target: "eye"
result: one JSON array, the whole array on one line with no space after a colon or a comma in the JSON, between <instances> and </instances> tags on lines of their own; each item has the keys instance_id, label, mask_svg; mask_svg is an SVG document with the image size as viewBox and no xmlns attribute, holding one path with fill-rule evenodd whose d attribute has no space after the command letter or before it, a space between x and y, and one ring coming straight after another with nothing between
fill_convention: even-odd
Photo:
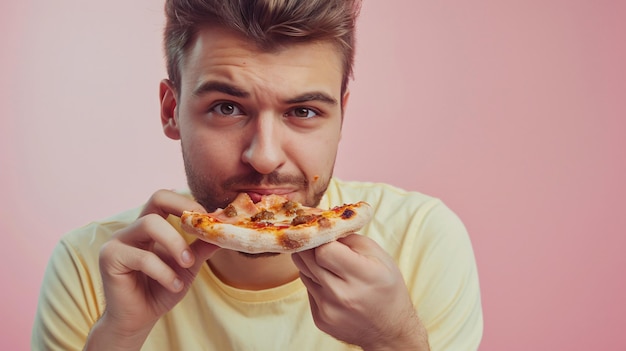
<instances>
[{"instance_id":1,"label":"eye","mask_svg":"<svg viewBox=\"0 0 626 351\"><path fill-rule=\"evenodd\" d=\"M210 111L224 116L234 116L243 114L243 112L236 104L227 102L223 102L213 106Z\"/></svg>"},{"instance_id":2,"label":"eye","mask_svg":"<svg viewBox=\"0 0 626 351\"><path fill-rule=\"evenodd\" d=\"M291 116L305 119L314 117L318 115L318 112L312 109L305 107L297 107L287 113L287 116Z\"/></svg>"}]
</instances>

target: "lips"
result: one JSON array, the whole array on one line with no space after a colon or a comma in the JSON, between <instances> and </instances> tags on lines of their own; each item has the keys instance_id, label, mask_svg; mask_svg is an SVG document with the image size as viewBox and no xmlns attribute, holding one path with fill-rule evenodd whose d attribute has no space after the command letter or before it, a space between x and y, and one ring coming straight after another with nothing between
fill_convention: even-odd
<instances>
[{"instance_id":1,"label":"lips","mask_svg":"<svg viewBox=\"0 0 626 351\"><path fill-rule=\"evenodd\" d=\"M296 190L290 189L243 189L239 192L244 192L248 194L254 203L261 201L262 197L273 194L282 196L289 199L291 194Z\"/></svg>"}]
</instances>

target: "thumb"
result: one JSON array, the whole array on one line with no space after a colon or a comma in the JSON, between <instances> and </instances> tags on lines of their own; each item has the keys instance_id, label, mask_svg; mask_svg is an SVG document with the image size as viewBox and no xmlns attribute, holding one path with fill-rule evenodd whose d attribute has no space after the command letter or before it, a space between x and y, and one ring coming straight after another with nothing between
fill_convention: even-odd
<instances>
[{"instance_id":1,"label":"thumb","mask_svg":"<svg viewBox=\"0 0 626 351\"><path fill-rule=\"evenodd\" d=\"M338 239L336 240L347 246L353 251L363 255L369 255L378 253L383 250L375 241L370 238L354 233L347 236Z\"/></svg>"},{"instance_id":2,"label":"thumb","mask_svg":"<svg viewBox=\"0 0 626 351\"><path fill-rule=\"evenodd\" d=\"M194 263L190 269L194 274L197 273L204 263L205 262L212 257L215 252L221 248L213 244L208 243L204 241L198 239L190 244L190 248L193 253L195 259Z\"/></svg>"}]
</instances>

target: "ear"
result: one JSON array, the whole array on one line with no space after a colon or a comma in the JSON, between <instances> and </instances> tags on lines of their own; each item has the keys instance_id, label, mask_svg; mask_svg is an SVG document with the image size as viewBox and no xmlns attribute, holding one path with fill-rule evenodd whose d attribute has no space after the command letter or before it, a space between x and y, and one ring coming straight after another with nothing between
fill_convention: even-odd
<instances>
[{"instance_id":1,"label":"ear","mask_svg":"<svg viewBox=\"0 0 626 351\"><path fill-rule=\"evenodd\" d=\"M345 113L350 95L350 91L348 90L346 90L343 96L342 101L342 118Z\"/></svg>"},{"instance_id":2,"label":"ear","mask_svg":"<svg viewBox=\"0 0 626 351\"><path fill-rule=\"evenodd\" d=\"M343 126L344 117L346 112L347 107L349 98L350 96L350 91L348 90L347 89L342 98L341 105L341 114L342 112L341 119L341 126Z\"/></svg>"},{"instance_id":3,"label":"ear","mask_svg":"<svg viewBox=\"0 0 626 351\"><path fill-rule=\"evenodd\" d=\"M167 79L165 79L160 82L160 105L161 121L163 128L164 134L168 137L174 140L180 140L180 132L177 117L177 95L176 90L171 81Z\"/></svg>"}]
</instances>

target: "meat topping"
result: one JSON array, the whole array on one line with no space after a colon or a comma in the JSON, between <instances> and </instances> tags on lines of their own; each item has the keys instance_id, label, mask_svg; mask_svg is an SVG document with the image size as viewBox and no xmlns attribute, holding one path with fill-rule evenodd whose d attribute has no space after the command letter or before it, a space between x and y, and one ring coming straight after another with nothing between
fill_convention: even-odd
<instances>
[{"instance_id":1,"label":"meat topping","mask_svg":"<svg viewBox=\"0 0 626 351\"><path fill-rule=\"evenodd\" d=\"M224 214L228 217L235 217L238 215L237 211L233 205L231 204L229 204L224 210Z\"/></svg>"},{"instance_id":2,"label":"meat topping","mask_svg":"<svg viewBox=\"0 0 626 351\"><path fill-rule=\"evenodd\" d=\"M313 215L296 215L298 216L294 217L291 223L292 226L296 226L302 224L308 223L312 221L317 216Z\"/></svg>"},{"instance_id":3,"label":"meat topping","mask_svg":"<svg viewBox=\"0 0 626 351\"><path fill-rule=\"evenodd\" d=\"M274 219L274 213L270 211L264 210L263 210L251 217L251 221L256 222L265 220L269 220Z\"/></svg>"}]
</instances>

